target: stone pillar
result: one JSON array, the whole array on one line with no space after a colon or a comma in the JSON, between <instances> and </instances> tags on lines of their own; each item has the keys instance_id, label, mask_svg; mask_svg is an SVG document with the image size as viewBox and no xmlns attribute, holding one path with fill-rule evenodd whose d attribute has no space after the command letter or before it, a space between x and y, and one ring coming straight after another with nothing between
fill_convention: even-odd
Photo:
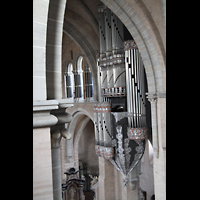
<instances>
[{"instance_id":1,"label":"stone pillar","mask_svg":"<svg viewBox=\"0 0 200 200\"><path fill-rule=\"evenodd\" d=\"M47 22L49 3L51 1L39 0L34 0L33 3L33 100L46 100L46 59L45 55L46 51L46 46L47 26Z\"/></svg>"},{"instance_id":2,"label":"stone pillar","mask_svg":"<svg viewBox=\"0 0 200 200\"><path fill-rule=\"evenodd\" d=\"M61 148L60 142L62 137L66 138L69 133L67 129L62 129L60 130L56 129L58 130L51 130L51 147L52 163L52 167L53 185L53 194L54 200L62 200L62 189L61 184L62 186L61 175L61 169L60 152L60 146ZM56 126L55 125L52 129L54 128L55 129Z\"/></svg>"},{"instance_id":3,"label":"stone pillar","mask_svg":"<svg viewBox=\"0 0 200 200\"><path fill-rule=\"evenodd\" d=\"M148 92L148 99L151 103L152 128L152 134L154 153L154 160L153 164L154 176L154 184L155 198L165 200L166 198L166 165L165 167L166 161L166 156L165 158L166 152L166 123L165 119L166 115L166 93L164 92L158 92L160 93L150 94Z\"/></svg>"},{"instance_id":4,"label":"stone pillar","mask_svg":"<svg viewBox=\"0 0 200 200\"><path fill-rule=\"evenodd\" d=\"M153 144L154 154L157 159L159 156L159 151L158 136L158 132L157 128L158 130L157 121L157 96L155 95L150 95L146 98L148 98L148 100L151 104L151 111L152 127L152 138Z\"/></svg>"},{"instance_id":5,"label":"stone pillar","mask_svg":"<svg viewBox=\"0 0 200 200\"><path fill-rule=\"evenodd\" d=\"M62 200L62 192L61 183L62 185L61 178L61 170L60 153L60 145L61 135L60 131L56 130L58 131L51 131L51 145L52 163L52 167L53 185L53 194L54 200Z\"/></svg>"},{"instance_id":6,"label":"stone pillar","mask_svg":"<svg viewBox=\"0 0 200 200\"><path fill-rule=\"evenodd\" d=\"M114 167L110 161L103 158L104 157L99 157L99 195L98 199L101 200L108 200L115 199L115 190Z\"/></svg>"}]
</instances>

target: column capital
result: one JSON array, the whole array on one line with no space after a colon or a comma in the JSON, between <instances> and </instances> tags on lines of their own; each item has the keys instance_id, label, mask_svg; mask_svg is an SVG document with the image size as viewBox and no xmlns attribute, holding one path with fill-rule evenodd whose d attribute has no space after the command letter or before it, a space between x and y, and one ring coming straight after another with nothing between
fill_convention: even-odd
<instances>
[{"instance_id":1,"label":"column capital","mask_svg":"<svg viewBox=\"0 0 200 200\"><path fill-rule=\"evenodd\" d=\"M59 131L61 130L55 130L51 131L51 147L52 149L56 148L60 148L61 147L60 143L62 136L61 132Z\"/></svg>"},{"instance_id":2,"label":"column capital","mask_svg":"<svg viewBox=\"0 0 200 200\"><path fill-rule=\"evenodd\" d=\"M69 140L70 139L71 139L72 134L70 133L68 129L64 128L63 129L51 130L51 148L57 148L61 147L60 142L62 137L63 137Z\"/></svg>"},{"instance_id":3,"label":"column capital","mask_svg":"<svg viewBox=\"0 0 200 200\"><path fill-rule=\"evenodd\" d=\"M57 148L61 147L60 142L62 137L64 137L64 138L69 140L69 138L70 140L72 135L70 131L69 133L69 130L65 128L62 129L52 130L51 131L51 148L54 149L52 148Z\"/></svg>"},{"instance_id":4,"label":"column capital","mask_svg":"<svg viewBox=\"0 0 200 200\"><path fill-rule=\"evenodd\" d=\"M152 103L156 103L157 102L157 98L148 98L148 100L152 105Z\"/></svg>"},{"instance_id":5,"label":"column capital","mask_svg":"<svg viewBox=\"0 0 200 200\"><path fill-rule=\"evenodd\" d=\"M146 93L148 101L152 103L156 102L158 98L166 98L166 92L158 92L154 93Z\"/></svg>"}]
</instances>

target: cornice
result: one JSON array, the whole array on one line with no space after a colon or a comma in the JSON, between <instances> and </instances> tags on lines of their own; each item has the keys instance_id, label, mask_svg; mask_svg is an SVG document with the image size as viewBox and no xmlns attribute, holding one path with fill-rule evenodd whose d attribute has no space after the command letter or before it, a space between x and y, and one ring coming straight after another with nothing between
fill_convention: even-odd
<instances>
[{"instance_id":1,"label":"cornice","mask_svg":"<svg viewBox=\"0 0 200 200\"><path fill-rule=\"evenodd\" d=\"M54 125L63 123L70 122L71 120L71 115L67 113L59 113L60 114L49 113L52 111L57 111L59 112L60 109L64 111L65 112L65 108L71 107L75 104L73 104L73 100L65 99L62 99L58 100L52 100L34 101L33 104L33 128L38 128L54 126Z\"/></svg>"}]
</instances>

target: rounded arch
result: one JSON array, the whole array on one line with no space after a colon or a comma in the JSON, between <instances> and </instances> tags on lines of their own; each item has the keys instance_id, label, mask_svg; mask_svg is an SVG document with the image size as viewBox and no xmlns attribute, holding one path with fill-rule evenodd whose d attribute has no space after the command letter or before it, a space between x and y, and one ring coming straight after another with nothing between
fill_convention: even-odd
<instances>
[{"instance_id":1,"label":"rounded arch","mask_svg":"<svg viewBox=\"0 0 200 200\"><path fill-rule=\"evenodd\" d=\"M67 67L67 71L68 73L72 73L73 71L73 64L71 63L69 63Z\"/></svg>"},{"instance_id":2,"label":"rounded arch","mask_svg":"<svg viewBox=\"0 0 200 200\"><path fill-rule=\"evenodd\" d=\"M77 71L83 71L83 56L79 56L77 62Z\"/></svg>"},{"instance_id":3,"label":"rounded arch","mask_svg":"<svg viewBox=\"0 0 200 200\"><path fill-rule=\"evenodd\" d=\"M93 117L87 110L80 108L73 110L72 114L71 112L72 118L72 119L68 127L69 130L72 134L72 136L70 140L66 140L66 147L74 148L71 156L73 156L75 160L75 166L77 169L79 164L78 159L78 146L79 140L82 134L84 129L87 125L89 121L92 121L93 124Z\"/></svg>"}]
</instances>

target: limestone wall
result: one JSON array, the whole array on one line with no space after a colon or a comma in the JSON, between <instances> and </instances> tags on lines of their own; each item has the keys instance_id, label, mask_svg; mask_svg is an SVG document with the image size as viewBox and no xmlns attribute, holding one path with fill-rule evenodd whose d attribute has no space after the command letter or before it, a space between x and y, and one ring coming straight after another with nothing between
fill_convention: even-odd
<instances>
[{"instance_id":1,"label":"limestone wall","mask_svg":"<svg viewBox=\"0 0 200 200\"><path fill-rule=\"evenodd\" d=\"M33 200L53 200L52 175L52 171L51 154L50 130L50 128L36 128L38 129L33 129Z\"/></svg>"}]
</instances>

